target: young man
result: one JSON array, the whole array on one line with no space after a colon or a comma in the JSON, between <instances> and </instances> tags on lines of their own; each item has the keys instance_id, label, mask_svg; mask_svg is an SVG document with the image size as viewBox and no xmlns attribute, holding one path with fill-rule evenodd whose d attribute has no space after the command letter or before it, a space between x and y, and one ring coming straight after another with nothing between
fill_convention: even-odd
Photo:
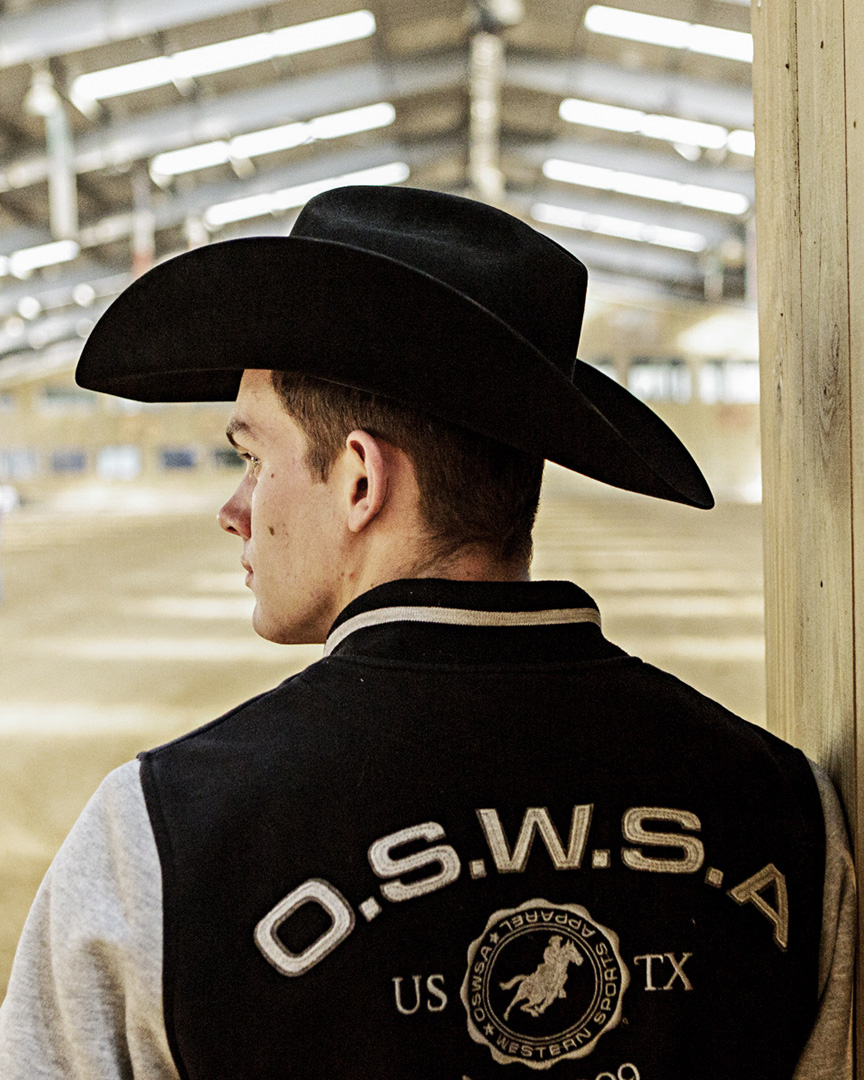
<instances>
[{"instance_id":1,"label":"young man","mask_svg":"<svg viewBox=\"0 0 864 1080\"><path fill-rule=\"evenodd\" d=\"M585 294L585 268L564 250L505 213L455 197L408 189L346 188L313 199L288 238L238 240L190 252L142 277L116 302L91 335L77 372L82 385L145 400L235 400L227 436L246 461L246 476L219 514L222 527L239 538L259 634L276 642L326 642L323 661L209 725L122 768L105 781L61 850L31 911L0 1020L2 1077L339 1078L489 1080L543 1069L573 1080L705 1080L849 1077L854 890L841 814L830 784L795 750L604 640L595 603L573 583L528 580L531 530L545 457L620 487L708 508L712 496L688 453L655 415L612 382L575 359Z\"/></svg>"}]
</instances>

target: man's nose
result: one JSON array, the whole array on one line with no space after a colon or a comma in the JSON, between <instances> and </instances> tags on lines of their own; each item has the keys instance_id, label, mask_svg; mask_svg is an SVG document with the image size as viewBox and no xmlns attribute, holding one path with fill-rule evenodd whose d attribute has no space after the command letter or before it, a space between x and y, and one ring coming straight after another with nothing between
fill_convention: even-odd
<instances>
[{"instance_id":1,"label":"man's nose","mask_svg":"<svg viewBox=\"0 0 864 1080\"><path fill-rule=\"evenodd\" d=\"M237 489L228 501L222 506L217 515L219 526L227 532L241 537L247 540L251 537L249 503L244 491L245 481Z\"/></svg>"}]
</instances>

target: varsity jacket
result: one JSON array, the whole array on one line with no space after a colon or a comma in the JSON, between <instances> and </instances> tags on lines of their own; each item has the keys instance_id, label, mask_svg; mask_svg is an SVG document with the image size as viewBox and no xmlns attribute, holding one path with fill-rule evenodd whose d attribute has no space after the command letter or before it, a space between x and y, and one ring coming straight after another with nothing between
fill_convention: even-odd
<instances>
[{"instance_id":1,"label":"varsity jacket","mask_svg":"<svg viewBox=\"0 0 864 1080\"><path fill-rule=\"evenodd\" d=\"M850 982L851 943L825 933L850 906L834 898L826 919L824 802L804 755L604 639L594 601L571 583L466 583L420 580L388 583L354 600L333 624L322 661L194 733L140 756L142 807L160 875L162 1015L154 1038L167 1046L165 1073L189 1080L255 1080L273 1077L489 1080L551 1070L555 1080L714 1080L800 1077L830 978ZM9 1026L0 1011L0 1064Z\"/></svg>"}]
</instances>

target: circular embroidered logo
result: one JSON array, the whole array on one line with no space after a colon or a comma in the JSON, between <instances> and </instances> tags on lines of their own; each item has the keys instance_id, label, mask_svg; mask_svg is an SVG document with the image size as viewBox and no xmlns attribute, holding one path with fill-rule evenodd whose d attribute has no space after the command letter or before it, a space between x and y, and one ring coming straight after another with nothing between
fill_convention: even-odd
<instances>
[{"instance_id":1,"label":"circular embroidered logo","mask_svg":"<svg viewBox=\"0 0 864 1080\"><path fill-rule=\"evenodd\" d=\"M467 1012L469 1033L475 1042L488 1046L495 1061L504 1064L519 1062L533 1069L547 1069L560 1060L579 1058L591 1053L600 1036L620 1023L623 994L629 983L629 973L620 955L617 934L593 920L585 908L574 904L555 904L536 898L513 909L496 911L489 919L483 934L468 948L468 968L460 993Z\"/></svg>"}]
</instances>

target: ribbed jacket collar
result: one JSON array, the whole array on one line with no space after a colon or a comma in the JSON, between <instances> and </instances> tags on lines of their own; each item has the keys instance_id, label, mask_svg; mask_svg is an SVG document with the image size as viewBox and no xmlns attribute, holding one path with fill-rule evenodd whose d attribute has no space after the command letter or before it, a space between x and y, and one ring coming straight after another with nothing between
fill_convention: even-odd
<instances>
[{"instance_id":1,"label":"ribbed jacket collar","mask_svg":"<svg viewBox=\"0 0 864 1080\"><path fill-rule=\"evenodd\" d=\"M378 586L355 599L342 611L331 627L325 646L325 655L353 656L360 655L399 658L496 662L517 658L555 662L574 658L573 649L585 648L593 656L602 642L606 655L621 655L619 650L602 639L598 606L586 592L571 582L552 581L522 582L465 582L431 578L398 580Z\"/></svg>"}]
</instances>

